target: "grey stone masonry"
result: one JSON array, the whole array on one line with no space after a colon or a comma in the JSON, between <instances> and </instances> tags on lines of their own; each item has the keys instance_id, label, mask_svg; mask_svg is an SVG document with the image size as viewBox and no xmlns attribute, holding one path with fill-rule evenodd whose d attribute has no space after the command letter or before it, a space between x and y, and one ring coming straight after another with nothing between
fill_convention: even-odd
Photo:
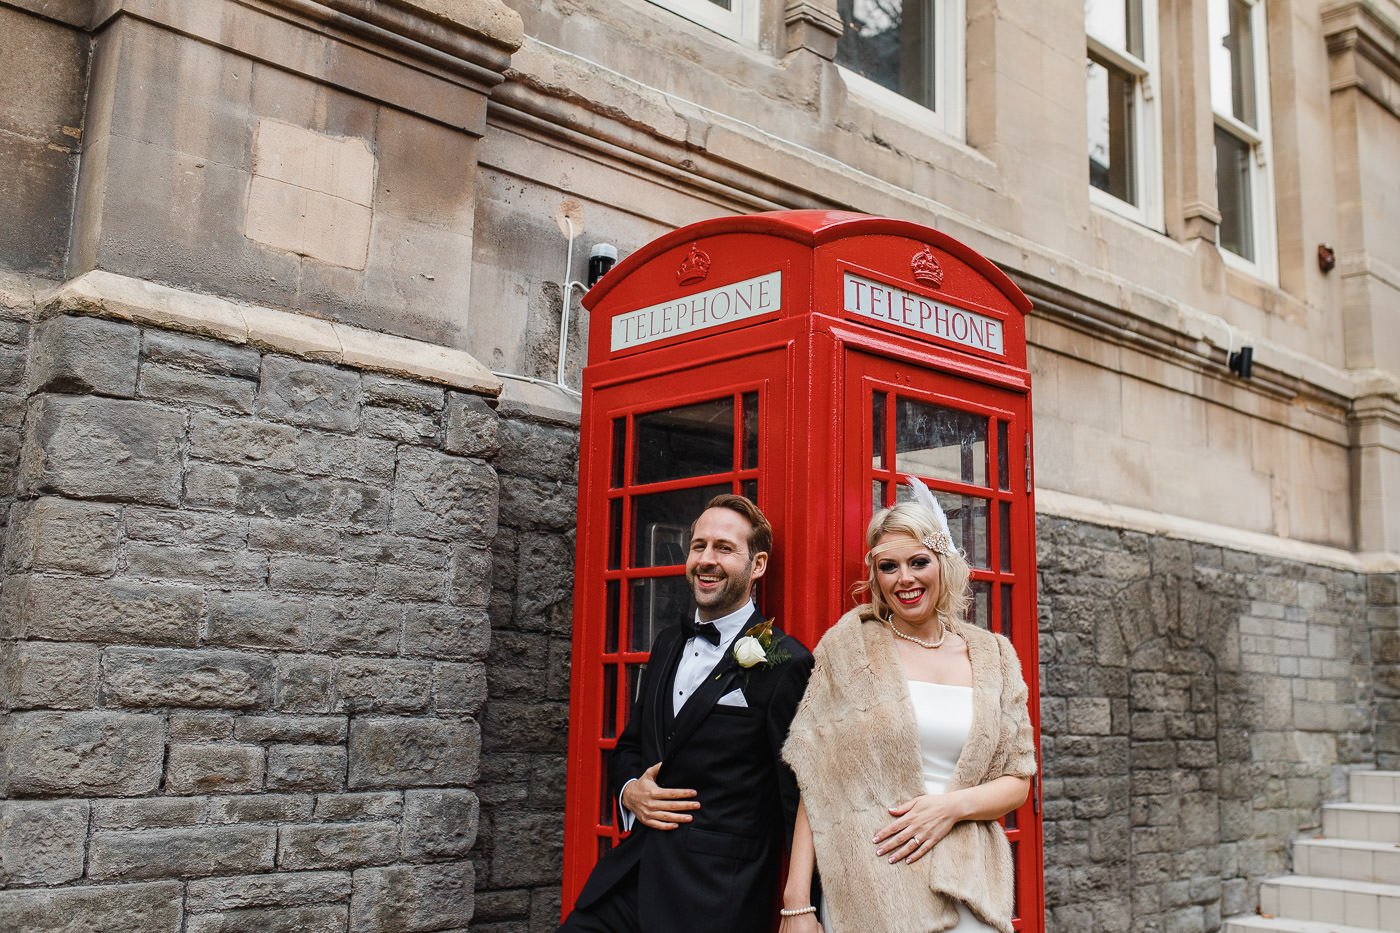
<instances>
[{"instance_id":1,"label":"grey stone masonry","mask_svg":"<svg viewBox=\"0 0 1400 933\"><path fill-rule=\"evenodd\" d=\"M1375 670L1377 766L1385 770L1400 770L1400 573L1370 575L1368 582L1368 617Z\"/></svg>"},{"instance_id":2,"label":"grey stone masonry","mask_svg":"<svg viewBox=\"0 0 1400 933\"><path fill-rule=\"evenodd\" d=\"M497 413L486 401L436 387L104 319L58 315L33 326L0 311L0 783L0 927L8 933L70 928L68 918L82 916L83 929L208 933L241 929L386 933L474 929L483 740L500 481L487 457L496 454Z\"/></svg>"},{"instance_id":3,"label":"grey stone masonry","mask_svg":"<svg viewBox=\"0 0 1400 933\"><path fill-rule=\"evenodd\" d=\"M523 418L502 418L497 425L485 421L480 406L466 405L456 421L465 436L496 450L495 461L503 493L489 598L492 638L482 738L481 827L473 861L477 868L475 933L518 933L555 930L559 921L572 623L573 567L577 493L577 426Z\"/></svg>"},{"instance_id":4,"label":"grey stone masonry","mask_svg":"<svg viewBox=\"0 0 1400 933\"><path fill-rule=\"evenodd\" d=\"M1285 871L1289 842L1319 826L1321 803L1345 796L1347 772L1385 762L1387 753L1379 684L1382 629L1394 633L1394 576L1336 570L1202 544L1044 517L1037 524L1038 542L1047 928L1059 931L1215 931L1225 916L1255 911L1260 880Z\"/></svg>"}]
</instances>

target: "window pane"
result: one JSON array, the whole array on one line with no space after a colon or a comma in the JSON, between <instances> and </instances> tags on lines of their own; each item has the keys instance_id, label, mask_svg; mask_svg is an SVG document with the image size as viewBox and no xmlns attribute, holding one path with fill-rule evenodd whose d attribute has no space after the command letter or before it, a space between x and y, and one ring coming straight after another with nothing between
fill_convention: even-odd
<instances>
[{"instance_id":1,"label":"window pane","mask_svg":"<svg viewBox=\"0 0 1400 933\"><path fill-rule=\"evenodd\" d=\"M756 468L758 464L758 392L745 393L742 399L743 411L744 449L742 467L746 469Z\"/></svg>"},{"instance_id":2,"label":"window pane","mask_svg":"<svg viewBox=\"0 0 1400 933\"><path fill-rule=\"evenodd\" d=\"M896 406L896 469L902 472L918 474L931 479L944 479L984 486L988 485L987 446L988 418L978 415L907 399L898 399Z\"/></svg>"},{"instance_id":3,"label":"window pane","mask_svg":"<svg viewBox=\"0 0 1400 933\"><path fill-rule=\"evenodd\" d=\"M990 504L988 500L935 490L933 494L944 511L954 545L963 550L970 566L977 569L989 569L989 518ZM904 502L912 498L908 485L900 482L896 492L896 502Z\"/></svg>"},{"instance_id":4,"label":"window pane","mask_svg":"<svg viewBox=\"0 0 1400 933\"><path fill-rule=\"evenodd\" d=\"M1242 0L1211 0L1209 5L1208 24L1210 43L1211 91L1212 105L1216 112L1228 114L1253 127L1257 127L1256 94L1254 83L1254 42L1251 4Z\"/></svg>"},{"instance_id":5,"label":"window pane","mask_svg":"<svg viewBox=\"0 0 1400 933\"><path fill-rule=\"evenodd\" d=\"M606 581L606 597L604 654L612 654L616 652L618 647L620 624L620 582L616 580Z\"/></svg>"},{"instance_id":6,"label":"window pane","mask_svg":"<svg viewBox=\"0 0 1400 933\"><path fill-rule=\"evenodd\" d=\"M1091 185L1135 206L1138 202L1135 159L1134 114L1135 79L1127 73L1090 58L1086 63L1089 171Z\"/></svg>"},{"instance_id":7,"label":"window pane","mask_svg":"<svg viewBox=\"0 0 1400 933\"><path fill-rule=\"evenodd\" d=\"M1215 145L1217 169L1217 194L1220 213L1219 242L1221 246L1251 261L1255 259L1252 213L1251 164L1252 153L1250 145L1217 126L1215 130Z\"/></svg>"},{"instance_id":8,"label":"window pane","mask_svg":"<svg viewBox=\"0 0 1400 933\"><path fill-rule=\"evenodd\" d=\"M1143 57L1141 0L1085 0L1086 31L1104 44L1128 52L1139 59Z\"/></svg>"},{"instance_id":9,"label":"window pane","mask_svg":"<svg viewBox=\"0 0 1400 933\"><path fill-rule=\"evenodd\" d=\"M991 630L991 584L987 581L973 581L971 584L972 602L969 608L969 616L968 621L986 630Z\"/></svg>"},{"instance_id":10,"label":"window pane","mask_svg":"<svg viewBox=\"0 0 1400 933\"><path fill-rule=\"evenodd\" d=\"M612 441L611 488L621 488L624 483L626 418L613 419L612 426Z\"/></svg>"},{"instance_id":11,"label":"window pane","mask_svg":"<svg viewBox=\"0 0 1400 933\"><path fill-rule=\"evenodd\" d=\"M608 569L613 570L619 569L621 564L623 529L623 503L621 497L609 501L608 548Z\"/></svg>"},{"instance_id":12,"label":"window pane","mask_svg":"<svg viewBox=\"0 0 1400 933\"><path fill-rule=\"evenodd\" d=\"M611 750L601 750L599 757L600 780L599 823L604 826L614 826L614 801L610 791L608 775ZM611 847L611 840L607 836L600 840L600 855Z\"/></svg>"},{"instance_id":13,"label":"window pane","mask_svg":"<svg viewBox=\"0 0 1400 933\"><path fill-rule=\"evenodd\" d=\"M617 737L618 701L618 671L616 665L603 665L603 684L604 692L603 699L602 738L613 738Z\"/></svg>"},{"instance_id":14,"label":"window pane","mask_svg":"<svg viewBox=\"0 0 1400 933\"><path fill-rule=\"evenodd\" d=\"M674 624L681 618L693 612L689 586L683 576L640 579L632 580L629 651L650 652L656 633L665 625Z\"/></svg>"},{"instance_id":15,"label":"window pane","mask_svg":"<svg viewBox=\"0 0 1400 933\"><path fill-rule=\"evenodd\" d=\"M734 405L732 395L719 399L637 416L634 420L634 458L633 483L642 484L729 471L733 469L734 443Z\"/></svg>"},{"instance_id":16,"label":"window pane","mask_svg":"<svg viewBox=\"0 0 1400 933\"><path fill-rule=\"evenodd\" d=\"M1011 560L1011 503L1002 501L999 505L1000 524L998 529L999 539L999 565L998 569L1004 572L1012 571Z\"/></svg>"},{"instance_id":17,"label":"window pane","mask_svg":"<svg viewBox=\"0 0 1400 933\"><path fill-rule=\"evenodd\" d=\"M837 0L837 11L844 25L843 34L838 40L836 63L878 84L931 109L935 107L934 51L935 47L935 0Z\"/></svg>"},{"instance_id":18,"label":"window pane","mask_svg":"<svg viewBox=\"0 0 1400 933\"><path fill-rule=\"evenodd\" d=\"M718 494L730 492L732 487L727 483L639 496L633 498L633 531L632 568L684 565L689 544L688 533L690 525L700 515L708 501Z\"/></svg>"},{"instance_id":19,"label":"window pane","mask_svg":"<svg viewBox=\"0 0 1400 933\"><path fill-rule=\"evenodd\" d=\"M1009 438L1008 421L999 421L997 426L998 462L998 489L1005 490L1010 490L1009 445Z\"/></svg>"},{"instance_id":20,"label":"window pane","mask_svg":"<svg viewBox=\"0 0 1400 933\"><path fill-rule=\"evenodd\" d=\"M886 394L877 391L872 397L872 413L871 422L873 461L873 466L877 469L883 469L888 467L884 460L885 424L885 414Z\"/></svg>"}]
</instances>

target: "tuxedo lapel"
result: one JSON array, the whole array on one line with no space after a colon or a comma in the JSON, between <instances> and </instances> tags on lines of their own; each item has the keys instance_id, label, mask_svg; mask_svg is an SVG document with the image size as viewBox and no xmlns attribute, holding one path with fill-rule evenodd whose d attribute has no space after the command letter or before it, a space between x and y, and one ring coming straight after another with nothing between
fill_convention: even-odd
<instances>
[{"instance_id":1,"label":"tuxedo lapel","mask_svg":"<svg viewBox=\"0 0 1400 933\"><path fill-rule=\"evenodd\" d=\"M760 612L755 611L740 630L739 634L727 644L723 656L702 684L682 707L673 724L669 740L663 747L667 755L685 743L709 714L718 700L732 688L732 684L741 670L738 666L733 651L733 645L748 629L764 620Z\"/></svg>"}]
</instances>

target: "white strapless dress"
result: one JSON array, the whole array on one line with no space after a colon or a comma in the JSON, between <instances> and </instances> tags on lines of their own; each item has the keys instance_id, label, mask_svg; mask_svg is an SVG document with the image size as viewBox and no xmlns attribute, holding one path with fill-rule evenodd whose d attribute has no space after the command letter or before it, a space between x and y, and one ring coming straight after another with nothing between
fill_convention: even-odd
<instances>
[{"instance_id":1,"label":"white strapless dress","mask_svg":"<svg viewBox=\"0 0 1400 933\"><path fill-rule=\"evenodd\" d=\"M925 793L942 793L951 778L971 727L973 691L971 687L960 687L910 680L909 687L919 736ZM947 933L996 933L995 929L983 923L959 903L959 922ZM833 929L823 904L820 916L824 933L851 933Z\"/></svg>"}]
</instances>

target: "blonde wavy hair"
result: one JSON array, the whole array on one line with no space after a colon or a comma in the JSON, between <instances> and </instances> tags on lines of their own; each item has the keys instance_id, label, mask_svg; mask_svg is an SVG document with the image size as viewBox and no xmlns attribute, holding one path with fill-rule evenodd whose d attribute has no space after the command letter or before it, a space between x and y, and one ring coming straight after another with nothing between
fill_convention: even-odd
<instances>
[{"instance_id":1,"label":"blonde wavy hair","mask_svg":"<svg viewBox=\"0 0 1400 933\"><path fill-rule=\"evenodd\" d=\"M938 535L942 530L931 512L924 506L912 501L905 501L875 513L867 527L866 536L867 552L865 558L867 578L852 585L852 595L857 599L866 598L879 618L889 619L892 611L881 594L876 578L876 563L871 553L881 538L890 535L906 536L919 545L925 537ZM951 627L963 622L971 600L970 585L970 569L965 557L955 546L946 553L933 552L940 566L940 591L934 603L936 611Z\"/></svg>"}]
</instances>

